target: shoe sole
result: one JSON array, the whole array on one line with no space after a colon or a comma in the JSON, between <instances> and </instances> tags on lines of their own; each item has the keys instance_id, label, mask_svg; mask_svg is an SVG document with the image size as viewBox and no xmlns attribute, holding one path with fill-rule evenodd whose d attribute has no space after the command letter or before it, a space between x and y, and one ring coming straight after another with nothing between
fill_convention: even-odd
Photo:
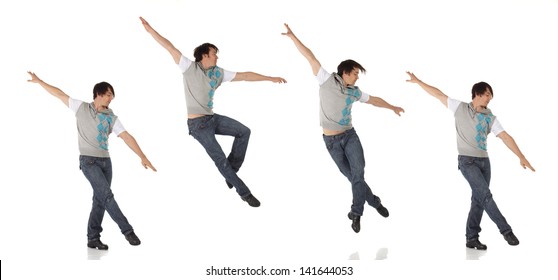
<instances>
[{"instance_id":1,"label":"shoe sole","mask_svg":"<svg viewBox=\"0 0 558 280\"><path fill-rule=\"evenodd\" d=\"M103 250L108 250L108 246L107 248L102 248L94 246L90 246L88 245L87 247L92 249Z\"/></svg>"},{"instance_id":2,"label":"shoe sole","mask_svg":"<svg viewBox=\"0 0 558 280\"><path fill-rule=\"evenodd\" d=\"M479 250L487 250L487 247L483 247L473 246L466 245L467 248Z\"/></svg>"}]
</instances>

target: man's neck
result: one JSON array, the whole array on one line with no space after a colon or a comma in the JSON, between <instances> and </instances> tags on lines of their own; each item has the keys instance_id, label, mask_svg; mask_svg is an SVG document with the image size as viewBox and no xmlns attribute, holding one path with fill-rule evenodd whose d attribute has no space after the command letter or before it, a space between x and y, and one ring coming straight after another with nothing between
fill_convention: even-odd
<instances>
[{"instance_id":1,"label":"man's neck","mask_svg":"<svg viewBox=\"0 0 558 280\"><path fill-rule=\"evenodd\" d=\"M473 100L472 104L474 109L478 112L482 112L483 110L487 109L487 107L483 105L482 106L479 102L475 102L475 100Z\"/></svg>"},{"instance_id":2,"label":"man's neck","mask_svg":"<svg viewBox=\"0 0 558 280\"><path fill-rule=\"evenodd\" d=\"M98 112L108 109L108 107L101 105L99 101L94 100L93 102L95 110Z\"/></svg>"}]
</instances>

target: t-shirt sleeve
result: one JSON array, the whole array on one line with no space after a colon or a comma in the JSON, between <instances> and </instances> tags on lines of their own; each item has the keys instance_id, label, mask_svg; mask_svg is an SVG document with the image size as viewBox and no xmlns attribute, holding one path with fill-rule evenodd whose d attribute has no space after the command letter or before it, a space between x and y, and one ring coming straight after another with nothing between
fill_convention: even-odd
<instances>
[{"instance_id":1,"label":"t-shirt sleeve","mask_svg":"<svg viewBox=\"0 0 558 280\"><path fill-rule=\"evenodd\" d=\"M68 101L69 104L68 105L69 109L73 111L75 115L77 112L82 103L84 103L83 101L74 99L70 97Z\"/></svg>"},{"instance_id":2,"label":"t-shirt sleeve","mask_svg":"<svg viewBox=\"0 0 558 280\"><path fill-rule=\"evenodd\" d=\"M320 86L327 81L331 74L326 71L323 67L320 67L320 68L316 76L316 78Z\"/></svg>"},{"instance_id":3,"label":"t-shirt sleeve","mask_svg":"<svg viewBox=\"0 0 558 280\"><path fill-rule=\"evenodd\" d=\"M503 133L504 129L503 127L497 118L497 116L494 120L494 122L491 128L491 132L496 136L498 136L502 131Z\"/></svg>"},{"instance_id":4,"label":"t-shirt sleeve","mask_svg":"<svg viewBox=\"0 0 558 280\"><path fill-rule=\"evenodd\" d=\"M359 100L360 102L364 103L368 102L368 101L370 97L370 95L366 93L361 91L361 96Z\"/></svg>"},{"instance_id":5,"label":"t-shirt sleeve","mask_svg":"<svg viewBox=\"0 0 558 280\"><path fill-rule=\"evenodd\" d=\"M121 133L125 131L127 131L126 130L121 122L119 118L117 118L115 122L113 127L112 132L117 136Z\"/></svg>"},{"instance_id":6,"label":"t-shirt sleeve","mask_svg":"<svg viewBox=\"0 0 558 280\"><path fill-rule=\"evenodd\" d=\"M459 105L460 105L461 101L454 99L448 97L447 101L448 109L452 111L452 113L454 113L456 112Z\"/></svg>"},{"instance_id":7,"label":"t-shirt sleeve","mask_svg":"<svg viewBox=\"0 0 558 280\"><path fill-rule=\"evenodd\" d=\"M192 61L183 55L180 58L178 66L182 73L183 73L189 68L192 63Z\"/></svg>"},{"instance_id":8,"label":"t-shirt sleeve","mask_svg":"<svg viewBox=\"0 0 558 280\"><path fill-rule=\"evenodd\" d=\"M236 73L238 72L234 72L223 69L223 81L221 82L229 82L233 80L236 77Z\"/></svg>"}]
</instances>

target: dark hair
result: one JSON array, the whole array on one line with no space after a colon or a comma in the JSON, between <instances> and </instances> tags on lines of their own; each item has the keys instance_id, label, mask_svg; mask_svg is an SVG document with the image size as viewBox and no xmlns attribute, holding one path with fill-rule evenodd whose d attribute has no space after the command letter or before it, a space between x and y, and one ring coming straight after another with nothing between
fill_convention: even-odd
<instances>
[{"instance_id":1,"label":"dark hair","mask_svg":"<svg viewBox=\"0 0 558 280\"><path fill-rule=\"evenodd\" d=\"M208 54L210 53L210 49L214 49L217 53L219 51L217 47L214 45L210 43L205 43L199 46L194 49L194 54L195 62L199 62L201 61L204 54Z\"/></svg>"},{"instance_id":2,"label":"dark hair","mask_svg":"<svg viewBox=\"0 0 558 280\"><path fill-rule=\"evenodd\" d=\"M341 76L345 73L350 74L355 68L360 70L364 73L366 72L365 68L355 61L350 59L348 60L343 61L338 65L337 70L337 74Z\"/></svg>"},{"instance_id":3,"label":"dark hair","mask_svg":"<svg viewBox=\"0 0 558 280\"><path fill-rule=\"evenodd\" d=\"M95 85L93 91L93 99L94 99L98 96L102 96L106 94L109 89L112 93L114 97L115 96L115 92L113 88L109 83L105 82L100 82Z\"/></svg>"},{"instance_id":4,"label":"dark hair","mask_svg":"<svg viewBox=\"0 0 558 280\"><path fill-rule=\"evenodd\" d=\"M473 100L476 96L480 96L482 95L487 91L485 90L489 90L492 96L494 95L491 87L488 83L484 82L479 82L475 84L474 84L472 88L472 98Z\"/></svg>"}]
</instances>

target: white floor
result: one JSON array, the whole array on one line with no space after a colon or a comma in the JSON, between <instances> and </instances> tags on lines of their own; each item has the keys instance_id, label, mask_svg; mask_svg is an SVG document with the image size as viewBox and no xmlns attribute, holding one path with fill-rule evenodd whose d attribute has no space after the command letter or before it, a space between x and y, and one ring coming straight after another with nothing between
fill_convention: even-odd
<instances>
[{"instance_id":1,"label":"white floor","mask_svg":"<svg viewBox=\"0 0 558 280\"><path fill-rule=\"evenodd\" d=\"M552 218L557 210L552 197L537 197L512 190L498 192L502 210L522 243L514 247L507 245L492 222L485 216L481 240L489 246L487 251L467 250L464 245L464 225L467 208L466 185L452 186L456 193L441 192L435 197L416 197L417 186L393 190L397 186L375 187L376 192L383 195L384 202L392 214L386 220L369 207L365 208L360 234L353 233L346 215L350 202L348 186L333 173L327 182L323 180L316 185L306 185L312 192L295 190L304 186L283 179L271 180L266 187L254 187L253 192L263 201L260 208L252 208L243 202L215 175L210 184L193 191L196 186L179 182L154 182L156 175L143 177L143 184L133 187L120 182L113 185L117 199L142 241L140 246L130 246L107 215L102 240L110 246L108 252L86 248L85 227L88 212L89 190L84 179L74 176L77 182L74 186L46 184L12 192L13 197L22 197L26 194L25 205L11 203L10 210L3 205L2 217L3 225L0 252L7 265L2 274L12 279L29 279L45 276L51 277L93 279L105 274L110 280L122 277L155 277L159 279L207 279L206 270L212 268L290 268L292 275L284 279L302 279L299 267L349 266L354 268L354 278L381 276L386 279L400 279L404 277L432 277L442 279L449 275L453 279L528 276L532 279L552 279L558 275L553 265L558 245L553 242L557 227ZM39 190L45 187L62 189L63 196ZM14 215L26 207L40 209ZM226 279L247 279L230 276ZM277 279L270 276L257 279ZM519 201L528 206L520 208ZM28 195L31 188L35 195ZM442 188L431 186L436 191Z\"/></svg>"}]
</instances>

